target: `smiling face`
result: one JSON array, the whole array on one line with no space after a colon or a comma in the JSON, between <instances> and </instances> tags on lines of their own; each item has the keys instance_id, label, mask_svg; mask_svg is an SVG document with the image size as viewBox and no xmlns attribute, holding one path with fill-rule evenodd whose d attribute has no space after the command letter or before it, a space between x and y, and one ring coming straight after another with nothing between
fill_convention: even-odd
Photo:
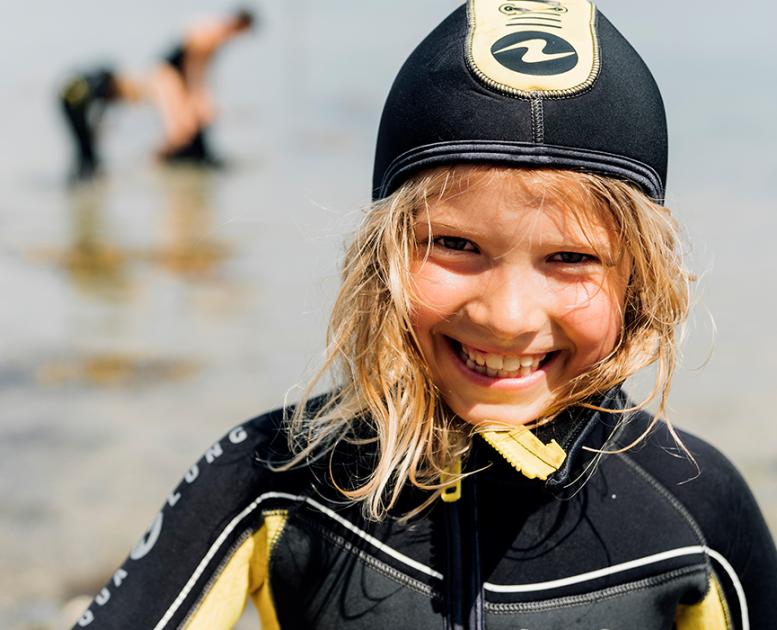
<instances>
[{"instance_id":1,"label":"smiling face","mask_svg":"<svg viewBox=\"0 0 777 630\"><path fill-rule=\"evenodd\" d=\"M418 254L411 267L413 283L413 326L422 353L441 396L452 411L470 424L525 424L541 418L567 383L613 352L621 334L623 305L630 263L618 246L617 238L593 209L573 207L573 196L543 195L544 181L533 173L508 169L482 170L463 166L454 170L469 182L460 189L429 201L428 212L423 209L416 216L415 231ZM557 173L558 186L579 187L574 174Z\"/></svg>"}]
</instances>

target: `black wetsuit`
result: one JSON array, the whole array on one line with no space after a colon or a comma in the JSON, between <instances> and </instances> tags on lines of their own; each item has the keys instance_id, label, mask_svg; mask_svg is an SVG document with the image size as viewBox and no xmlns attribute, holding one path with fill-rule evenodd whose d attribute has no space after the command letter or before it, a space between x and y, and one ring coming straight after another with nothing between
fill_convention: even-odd
<instances>
[{"instance_id":1,"label":"black wetsuit","mask_svg":"<svg viewBox=\"0 0 777 630\"><path fill-rule=\"evenodd\" d=\"M101 68L75 76L67 82L60 92L60 103L76 147L76 164L73 175L77 178L87 177L93 174L99 165L99 160L96 149L96 130L107 104L118 98L113 70L106 68Z\"/></svg>"},{"instance_id":2,"label":"black wetsuit","mask_svg":"<svg viewBox=\"0 0 777 630\"><path fill-rule=\"evenodd\" d=\"M280 411L265 415L237 427L207 450L169 497L151 527L85 613L77 628L230 628L251 596L260 612L263 629L396 629L656 630L777 629L777 551L746 482L723 456L698 438L681 434L698 463L700 473L677 449L666 428L660 427L629 453L595 458L584 446L626 444L643 431L650 419L638 413L608 441L620 415L573 409L537 433L544 442L554 437L567 453L562 466L545 482L527 478L478 437L464 466L479 471L464 480L459 501L437 504L407 525L392 517L380 523L364 520L358 507L345 504L327 482L326 461L283 474L269 471L266 461L287 457ZM333 471L342 483L367 472L372 458L366 448L343 447L335 453ZM420 496L408 489L399 509L415 505ZM620 408L624 401L618 392L605 399L605 406Z\"/></svg>"},{"instance_id":3,"label":"black wetsuit","mask_svg":"<svg viewBox=\"0 0 777 630\"><path fill-rule=\"evenodd\" d=\"M164 61L179 73L184 81L186 82L185 66L186 64L186 49L183 44L175 45L168 54L163 57Z\"/></svg>"}]
</instances>

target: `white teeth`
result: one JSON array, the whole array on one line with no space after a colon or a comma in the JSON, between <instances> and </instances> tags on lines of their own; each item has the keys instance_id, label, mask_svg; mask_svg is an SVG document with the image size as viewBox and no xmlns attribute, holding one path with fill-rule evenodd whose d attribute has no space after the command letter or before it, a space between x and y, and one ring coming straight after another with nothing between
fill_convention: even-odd
<instances>
[{"instance_id":1,"label":"white teeth","mask_svg":"<svg viewBox=\"0 0 777 630\"><path fill-rule=\"evenodd\" d=\"M505 356L503 363L503 369L507 371L516 371L521 365L521 361L520 357L512 356Z\"/></svg>"},{"instance_id":2,"label":"white teeth","mask_svg":"<svg viewBox=\"0 0 777 630\"><path fill-rule=\"evenodd\" d=\"M501 355L491 354L490 353L486 355L485 359L487 367L494 370L499 370L503 368L503 358Z\"/></svg>"},{"instance_id":3,"label":"white teeth","mask_svg":"<svg viewBox=\"0 0 777 630\"><path fill-rule=\"evenodd\" d=\"M527 377L537 370L547 355L505 355L489 353L484 354L462 345L460 356L469 369L481 374L485 374L491 377L510 378Z\"/></svg>"},{"instance_id":4,"label":"white teeth","mask_svg":"<svg viewBox=\"0 0 777 630\"><path fill-rule=\"evenodd\" d=\"M497 376L503 378L514 378L518 376L519 376L519 371L516 371L498 370L497 372Z\"/></svg>"}]
</instances>

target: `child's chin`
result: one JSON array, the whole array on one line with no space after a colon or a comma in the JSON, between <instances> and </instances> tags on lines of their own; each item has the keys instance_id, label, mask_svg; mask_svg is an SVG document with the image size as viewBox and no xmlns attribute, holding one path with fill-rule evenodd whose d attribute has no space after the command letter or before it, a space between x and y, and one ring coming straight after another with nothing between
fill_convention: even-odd
<instances>
[{"instance_id":1,"label":"child's chin","mask_svg":"<svg viewBox=\"0 0 777 630\"><path fill-rule=\"evenodd\" d=\"M454 410L460 418L469 424L479 427L501 427L508 428L522 426L534 422L542 413L530 407L489 405L477 405L470 408L458 411Z\"/></svg>"}]
</instances>

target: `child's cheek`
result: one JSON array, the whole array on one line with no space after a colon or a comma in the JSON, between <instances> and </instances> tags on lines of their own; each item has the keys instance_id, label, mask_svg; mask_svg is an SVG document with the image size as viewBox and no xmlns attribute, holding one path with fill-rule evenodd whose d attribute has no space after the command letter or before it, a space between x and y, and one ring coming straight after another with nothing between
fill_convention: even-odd
<instances>
[{"instance_id":1,"label":"child's cheek","mask_svg":"<svg viewBox=\"0 0 777 630\"><path fill-rule=\"evenodd\" d=\"M614 348L621 334L623 323L622 309L623 297L620 287L604 286L591 284L578 286L569 297L565 309L563 305L559 319L566 335L572 342L575 348L575 362L577 370L581 372L609 354Z\"/></svg>"},{"instance_id":2,"label":"child's cheek","mask_svg":"<svg viewBox=\"0 0 777 630\"><path fill-rule=\"evenodd\" d=\"M416 317L428 318L429 316L444 317L457 311L466 292L467 280L429 261L418 263L418 267L411 270L413 281L413 294Z\"/></svg>"}]
</instances>

